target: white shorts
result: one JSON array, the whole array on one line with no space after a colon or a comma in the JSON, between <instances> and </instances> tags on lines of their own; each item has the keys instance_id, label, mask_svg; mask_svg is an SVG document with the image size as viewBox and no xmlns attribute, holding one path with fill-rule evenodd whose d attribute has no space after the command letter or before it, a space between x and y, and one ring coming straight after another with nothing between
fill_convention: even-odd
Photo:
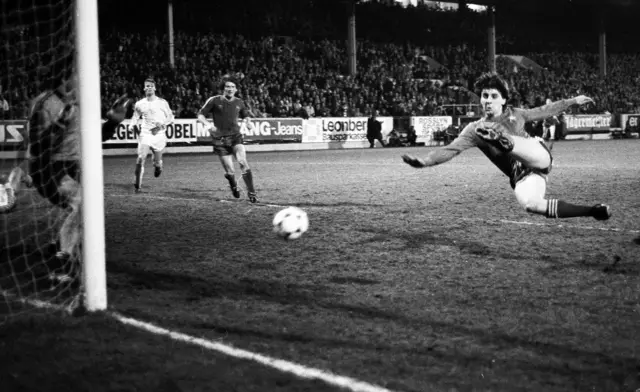
<instances>
[{"instance_id":1,"label":"white shorts","mask_svg":"<svg viewBox=\"0 0 640 392\"><path fill-rule=\"evenodd\" d=\"M138 153L141 153L142 146L148 146L154 151L159 151L163 150L166 146L167 140L165 132L159 132L154 135L150 132L146 131L142 131L138 138Z\"/></svg>"}]
</instances>

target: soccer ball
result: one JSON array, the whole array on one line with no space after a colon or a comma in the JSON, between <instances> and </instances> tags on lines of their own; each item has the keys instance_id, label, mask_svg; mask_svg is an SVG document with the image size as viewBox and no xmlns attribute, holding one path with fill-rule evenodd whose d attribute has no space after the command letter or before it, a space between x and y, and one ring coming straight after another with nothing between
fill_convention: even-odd
<instances>
[{"instance_id":1,"label":"soccer ball","mask_svg":"<svg viewBox=\"0 0 640 392\"><path fill-rule=\"evenodd\" d=\"M273 231L279 236L287 240L299 239L308 229L309 221L306 212L299 208L295 207L288 207L275 214L273 221Z\"/></svg>"}]
</instances>

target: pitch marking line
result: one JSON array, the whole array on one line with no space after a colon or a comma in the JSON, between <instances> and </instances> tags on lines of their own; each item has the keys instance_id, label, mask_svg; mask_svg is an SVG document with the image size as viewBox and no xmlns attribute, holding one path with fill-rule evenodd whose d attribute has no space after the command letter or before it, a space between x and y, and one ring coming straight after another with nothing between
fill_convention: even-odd
<instances>
[{"instance_id":1,"label":"pitch marking line","mask_svg":"<svg viewBox=\"0 0 640 392\"><path fill-rule=\"evenodd\" d=\"M466 218L458 217L454 218L434 215L428 217L434 219L450 219L468 221L481 222L489 224L501 223L506 224L545 227L568 228L572 229L589 230L635 234L640 234L640 230L613 228L586 226L567 224L554 224L534 222L509 220L505 219L495 220L488 220L476 218ZM193 198L172 197L153 195L139 195L134 196L137 198L141 197L146 198L162 200L171 200L188 202L201 201L209 202L214 201L233 204L237 202L221 199L213 199L209 200ZM284 208L290 206L283 204L268 204L264 203L250 204L247 203L248 206L258 206L278 208ZM305 206L305 208L326 209L330 209L335 207L320 206L316 207L312 206ZM129 197L129 195L117 194L109 194L108 197Z\"/></svg>"},{"instance_id":2,"label":"pitch marking line","mask_svg":"<svg viewBox=\"0 0 640 392\"><path fill-rule=\"evenodd\" d=\"M588 226L582 226L567 224L550 224L531 222L522 221L500 220L500 222L504 223L521 225L544 226L563 228L571 228L589 230L594 230L612 232L623 232L636 234L640 233L640 230L627 229L611 228L598 227Z\"/></svg>"},{"instance_id":3,"label":"pitch marking line","mask_svg":"<svg viewBox=\"0 0 640 392\"><path fill-rule=\"evenodd\" d=\"M348 377L335 374L331 372L309 367L288 361L267 356L209 340L192 336L162 328L152 324L124 316L116 312L104 312L109 316L124 324L161 336L168 337L176 341L195 345L209 350L214 351L239 359L253 361L281 372L291 374L303 379L316 379L324 382L329 385L339 387L354 392L395 392L386 388ZM0 294L6 297L37 308L68 312L70 308L44 301L32 299L19 298L3 289Z\"/></svg>"},{"instance_id":4,"label":"pitch marking line","mask_svg":"<svg viewBox=\"0 0 640 392\"><path fill-rule=\"evenodd\" d=\"M250 360L285 373L289 373L304 379L318 379L330 385L343 388L355 392L392 392L391 390L372 384L348 377L338 375L330 372L308 367L302 365L236 348L228 345L172 331L141 321L123 316L117 313L109 313L112 317L124 324L138 328L154 334L169 337L174 340L195 345L240 359Z\"/></svg>"},{"instance_id":5,"label":"pitch marking line","mask_svg":"<svg viewBox=\"0 0 640 392\"><path fill-rule=\"evenodd\" d=\"M135 195L117 194L108 194L107 197L126 197L132 199L142 198L160 200L178 201L185 202L216 202L234 204L252 206L259 206L279 208L284 208L290 206L283 204L273 204L263 203L259 202L255 204L250 203L247 199L246 203L242 200L236 201L221 199L211 199L193 198L175 197L165 196L151 195L139 194Z\"/></svg>"}]
</instances>

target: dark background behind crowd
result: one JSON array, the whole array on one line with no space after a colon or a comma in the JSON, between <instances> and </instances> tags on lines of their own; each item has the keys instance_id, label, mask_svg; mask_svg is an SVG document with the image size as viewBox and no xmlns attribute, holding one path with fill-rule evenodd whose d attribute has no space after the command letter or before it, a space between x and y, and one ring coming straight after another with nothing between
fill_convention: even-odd
<instances>
[{"instance_id":1,"label":"dark background behind crowd","mask_svg":"<svg viewBox=\"0 0 640 392\"><path fill-rule=\"evenodd\" d=\"M99 0L101 80L103 109L126 90L141 98L143 80L150 75L157 81L158 94L168 100L178 118L193 118L208 97L218 93L218 83L223 75L235 75L239 81L239 94L259 117L368 116L376 108L382 116L397 116L450 114L448 105L477 103L472 84L477 75L487 71L487 14L467 10L449 11L423 6L405 8L379 1L359 3L356 8L357 45L357 75L347 75L347 6L343 0L245 0L233 2L174 0L175 68L170 67L166 1L155 0L125 1ZM640 48L632 33L639 6L606 6L597 1L512 1L496 6L497 53L526 56L543 68L536 70L523 67L506 58L498 58L498 71L514 86L510 104L527 108L580 93L594 97L596 104L579 110L595 113L640 113ZM51 26L31 25L28 13L7 12L4 18L3 37L0 115L6 118L26 118L29 100L54 79L70 71L71 40L65 39L72 10L49 8ZM600 78L598 66L598 34L604 26L607 32L608 76ZM457 109L473 113L473 106Z\"/></svg>"}]
</instances>

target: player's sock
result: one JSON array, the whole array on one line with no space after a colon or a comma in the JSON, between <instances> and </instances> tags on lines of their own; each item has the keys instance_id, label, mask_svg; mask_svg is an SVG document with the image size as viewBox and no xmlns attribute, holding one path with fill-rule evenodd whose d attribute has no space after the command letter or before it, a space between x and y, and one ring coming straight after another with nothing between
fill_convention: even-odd
<instances>
[{"instance_id":1,"label":"player's sock","mask_svg":"<svg viewBox=\"0 0 640 392\"><path fill-rule=\"evenodd\" d=\"M555 199L548 199L547 202L547 209L546 216L549 218L560 218L581 217L594 216L594 207L588 206L584 206L572 204L561 200Z\"/></svg>"},{"instance_id":2,"label":"player's sock","mask_svg":"<svg viewBox=\"0 0 640 392\"><path fill-rule=\"evenodd\" d=\"M161 175L163 168L163 161L161 160L154 162L155 169L154 171L154 175L155 177L159 177Z\"/></svg>"},{"instance_id":3,"label":"player's sock","mask_svg":"<svg viewBox=\"0 0 640 392\"><path fill-rule=\"evenodd\" d=\"M257 197L253 182L253 179L251 170L248 170L242 174L243 179L247 187L248 191L248 197L250 201L250 202L255 203L257 202Z\"/></svg>"},{"instance_id":4,"label":"player's sock","mask_svg":"<svg viewBox=\"0 0 640 392\"><path fill-rule=\"evenodd\" d=\"M242 174L243 179L247 187L249 193L255 193L252 174L251 170L248 170Z\"/></svg>"},{"instance_id":5,"label":"player's sock","mask_svg":"<svg viewBox=\"0 0 640 392\"><path fill-rule=\"evenodd\" d=\"M134 186L137 191L141 189L142 180L144 172L144 167L142 163L138 163L136 164L135 175L135 182Z\"/></svg>"},{"instance_id":6,"label":"player's sock","mask_svg":"<svg viewBox=\"0 0 640 392\"><path fill-rule=\"evenodd\" d=\"M240 193L238 188L237 185L236 179L234 174L227 173L226 175L225 173L225 178L228 180L232 193L235 198L239 198L240 197Z\"/></svg>"}]
</instances>

